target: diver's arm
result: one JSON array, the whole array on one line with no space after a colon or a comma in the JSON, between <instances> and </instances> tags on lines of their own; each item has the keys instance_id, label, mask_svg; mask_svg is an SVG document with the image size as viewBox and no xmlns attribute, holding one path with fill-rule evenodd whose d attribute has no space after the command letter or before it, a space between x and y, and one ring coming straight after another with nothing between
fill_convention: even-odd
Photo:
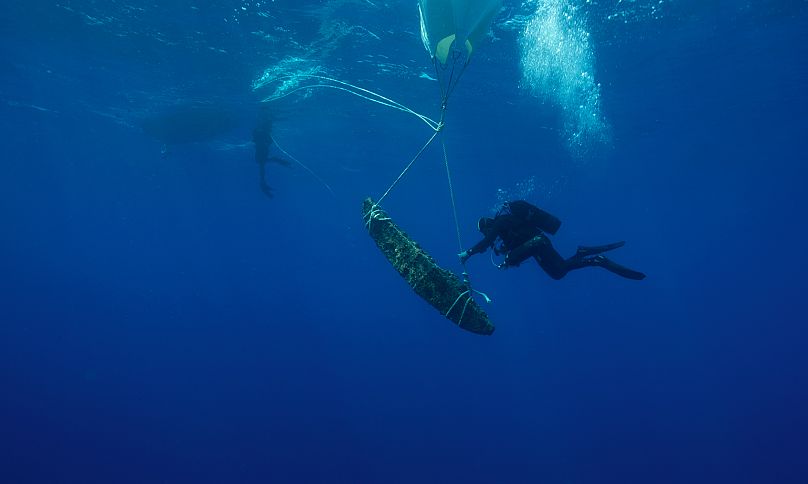
<instances>
[{"instance_id":1,"label":"diver's arm","mask_svg":"<svg viewBox=\"0 0 808 484\"><path fill-rule=\"evenodd\" d=\"M467 251L467 255L469 256L480 253L483 253L487 251L489 247L493 247L494 244L499 235L504 232L508 221L506 217L500 216L494 218L494 222L490 229L486 233L484 238Z\"/></svg>"},{"instance_id":2,"label":"diver's arm","mask_svg":"<svg viewBox=\"0 0 808 484\"><path fill-rule=\"evenodd\" d=\"M467 252L469 256L480 253L486 252L489 247L491 247L496 239L496 233L492 230L488 235L476 244L470 248Z\"/></svg>"},{"instance_id":3,"label":"diver's arm","mask_svg":"<svg viewBox=\"0 0 808 484\"><path fill-rule=\"evenodd\" d=\"M495 243L498 238L502 238L502 234L505 234L513 228L515 221L512 215L499 215L494 217L494 221L485 238L474 247L480 249L475 252L481 253L485 252L489 247L493 248Z\"/></svg>"},{"instance_id":4,"label":"diver's arm","mask_svg":"<svg viewBox=\"0 0 808 484\"><path fill-rule=\"evenodd\" d=\"M488 248L492 246L496 238L496 234L493 230L486 237L471 248L458 254L461 264L465 264L466 261L473 255L477 253L481 253L485 252Z\"/></svg>"}]
</instances>

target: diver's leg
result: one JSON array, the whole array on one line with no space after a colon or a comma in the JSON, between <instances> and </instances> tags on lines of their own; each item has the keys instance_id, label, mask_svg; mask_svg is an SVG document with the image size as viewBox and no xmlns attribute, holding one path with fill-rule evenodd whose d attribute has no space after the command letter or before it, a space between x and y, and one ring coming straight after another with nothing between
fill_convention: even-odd
<instances>
[{"instance_id":1,"label":"diver's leg","mask_svg":"<svg viewBox=\"0 0 808 484\"><path fill-rule=\"evenodd\" d=\"M555 249L552 245L551 241L545 236L541 236L541 239L535 248L533 255L540 266L552 279L558 280L564 277L568 271L565 261Z\"/></svg>"},{"instance_id":2,"label":"diver's leg","mask_svg":"<svg viewBox=\"0 0 808 484\"><path fill-rule=\"evenodd\" d=\"M268 197L272 199L274 195L270 186L266 183L265 174L265 167L266 163L262 161L259 165L259 184L261 191Z\"/></svg>"},{"instance_id":3,"label":"diver's leg","mask_svg":"<svg viewBox=\"0 0 808 484\"><path fill-rule=\"evenodd\" d=\"M537 236L521 245L508 252L505 259L504 264L505 267L515 267L520 265L525 260L535 255L537 246L540 242L538 239L542 236Z\"/></svg>"}]
</instances>

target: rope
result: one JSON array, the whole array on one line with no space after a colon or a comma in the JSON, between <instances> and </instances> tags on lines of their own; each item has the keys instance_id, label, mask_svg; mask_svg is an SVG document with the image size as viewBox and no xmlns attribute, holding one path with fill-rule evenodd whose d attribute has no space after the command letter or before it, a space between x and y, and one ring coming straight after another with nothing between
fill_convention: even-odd
<instances>
[{"instance_id":1,"label":"rope","mask_svg":"<svg viewBox=\"0 0 808 484\"><path fill-rule=\"evenodd\" d=\"M437 80L439 84L439 86L441 97L441 101L443 105L448 98L448 95L443 83L443 76L441 76L441 71L437 57L432 58Z\"/></svg>"},{"instance_id":2,"label":"rope","mask_svg":"<svg viewBox=\"0 0 808 484\"><path fill-rule=\"evenodd\" d=\"M455 306L460 300L464 296L468 296L465 302L459 319L458 320L458 327L462 327L462 320L469 303L473 297L469 296L470 290L466 290L458 296L445 315L448 317L452 310Z\"/></svg>"},{"instance_id":3,"label":"rope","mask_svg":"<svg viewBox=\"0 0 808 484\"><path fill-rule=\"evenodd\" d=\"M458 326L461 327L462 320L469 302L473 300L472 294L476 293L482 296L488 304L492 302L492 301L487 294L472 288L469 277L469 275L464 269L463 276L463 282L467 289L459 295L444 316L448 317L451 312L463 296L467 297L463 310L458 321Z\"/></svg>"},{"instance_id":4,"label":"rope","mask_svg":"<svg viewBox=\"0 0 808 484\"><path fill-rule=\"evenodd\" d=\"M332 196L336 197L335 193L327 183L323 180L312 170L307 166L301 162L282 148L270 134L270 139L281 152L286 156L291 159L307 171L316 179L326 187Z\"/></svg>"},{"instance_id":5,"label":"rope","mask_svg":"<svg viewBox=\"0 0 808 484\"><path fill-rule=\"evenodd\" d=\"M388 227L398 233L401 238L407 241L407 243L416 251L416 257L424 258L428 260L430 259L426 254L422 248L413 241L392 222ZM378 204L374 204L365 216L369 218L366 224L366 228L369 232L371 229L371 223L373 220L384 221L391 221L390 217L381 217L382 208L378 208Z\"/></svg>"},{"instance_id":6,"label":"rope","mask_svg":"<svg viewBox=\"0 0 808 484\"><path fill-rule=\"evenodd\" d=\"M426 116L421 114L398 102L367 89L342 81L328 77L313 75L301 75L297 77L306 78L313 78L335 83L337 86L329 84L314 84L298 87L280 95L268 98L264 101L274 101L282 99L303 90L317 88L328 88L343 91L369 101L404 112L411 114L419 118L433 130L438 129L439 123ZM295 80L297 78L290 76L284 76L285 79Z\"/></svg>"},{"instance_id":7,"label":"rope","mask_svg":"<svg viewBox=\"0 0 808 484\"><path fill-rule=\"evenodd\" d=\"M446 149L444 138L441 138L441 142L443 150L444 163L446 169L449 191L456 231L457 239L460 251L463 252L463 247L460 230L453 187ZM464 267L465 263L463 263Z\"/></svg>"},{"instance_id":8,"label":"rope","mask_svg":"<svg viewBox=\"0 0 808 484\"><path fill-rule=\"evenodd\" d=\"M455 51L452 56L452 65L448 77L446 85L443 85L443 81L438 63L434 58L433 61L438 79L441 92L441 126L443 126L444 121L449 98L453 92L464 72L468 64L468 60L464 63L462 67L455 78L455 69L457 62L461 55L459 52ZM463 309L458 320L458 326L462 328L462 321L469 303L473 300L473 294L478 294L482 296L488 304L492 302L488 295L472 287L465 261L461 263L463 267L463 283L467 289L458 296L445 315L447 317L462 298L466 297ZM448 156L445 144L445 140L441 138L442 150L454 220L458 245L462 253L463 245L462 241L450 168L448 160Z\"/></svg>"},{"instance_id":9,"label":"rope","mask_svg":"<svg viewBox=\"0 0 808 484\"><path fill-rule=\"evenodd\" d=\"M441 75L441 71L446 71L446 67L450 64L439 66L439 61L433 57L433 65L434 65L441 92L442 103L442 107L445 107L448 100L464 73L466 68L469 64L470 58L465 61L455 79L455 70L457 62L463 54L456 50L452 50L452 54L451 65L445 87L443 81L444 76Z\"/></svg>"},{"instance_id":10,"label":"rope","mask_svg":"<svg viewBox=\"0 0 808 484\"><path fill-rule=\"evenodd\" d=\"M418 152L415 156L404 169L395 180L392 184L377 201L375 205L379 205L382 201L398 183L403 177L407 173L414 163L434 140L440 132L443 126L442 123L439 127L426 143Z\"/></svg>"},{"instance_id":11,"label":"rope","mask_svg":"<svg viewBox=\"0 0 808 484\"><path fill-rule=\"evenodd\" d=\"M441 142L444 164L446 171L450 198L458 245L460 252L464 251L461 235L451 174L445 142L445 138L441 137ZM458 326L461 326L462 320L469 302L472 298L471 294L476 291L472 288L469 276L466 270L465 261L461 262L463 268L463 280L464 284L468 289L459 295L446 314L447 317L457 303L463 296L468 296L465 303L458 322ZM444 121L450 91L448 91L442 99L441 108L441 121ZM487 296L483 294L487 300Z\"/></svg>"},{"instance_id":12,"label":"rope","mask_svg":"<svg viewBox=\"0 0 808 484\"><path fill-rule=\"evenodd\" d=\"M453 86L452 83L456 62L460 55L457 51L453 51L451 72L445 89L442 83L437 60L433 57L433 64L436 70L436 77L438 77L442 96L441 103L441 123L445 122L444 121L449 97L460 78L464 72L468 62L464 64ZM460 230L452 181L451 174L448 161L448 157L445 144L445 140L441 138L444 163L446 170L450 196L452 207L458 245L461 252L463 251L463 247ZM462 263L465 270L465 262Z\"/></svg>"}]
</instances>

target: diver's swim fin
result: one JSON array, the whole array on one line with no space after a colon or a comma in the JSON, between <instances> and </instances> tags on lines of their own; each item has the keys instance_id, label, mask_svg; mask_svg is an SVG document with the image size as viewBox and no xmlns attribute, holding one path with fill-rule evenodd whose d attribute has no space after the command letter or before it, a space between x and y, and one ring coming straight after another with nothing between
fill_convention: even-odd
<instances>
[{"instance_id":1,"label":"diver's swim fin","mask_svg":"<svg viewBox=\"0 0 808 484\"><path fill-rule=\"evenodd\" d=\"M260 185L261 190L267 197L271 199L274 198L274 193L273 195L272 189L269 185L262 181Z\"/></svg>"},{"instance_id":2,"label":"diver's swim fin","mask_svg":"<svg viewBox=\"0 0 808 484\"><path fill-rule=\"evenodd\" d=\"M576 256L583 257L591 256L599 254L619 248L625 246L625 241L620 241L615 243L599 246L579 246L576 253Z\"/></svg>"},{"instance_id":3,"label":"diver's swim fin","mask_svg":"<svg viewBox=\"0 0 808 484\"><path fill-rule=\"evenodd\" d=\"M591 259L592 260L592 264L597 266L602 267L611 272L626 278L634 280L643 280L646 276L645 274L628 268L617 263L601 255L598 255Z\"/></svg>"}]
</instances>

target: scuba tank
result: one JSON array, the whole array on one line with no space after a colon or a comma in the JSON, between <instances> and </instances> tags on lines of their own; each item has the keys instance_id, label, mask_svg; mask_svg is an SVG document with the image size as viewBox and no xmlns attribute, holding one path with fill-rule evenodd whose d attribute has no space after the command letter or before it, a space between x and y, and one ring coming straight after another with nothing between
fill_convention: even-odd
<instances>
[{"instance_id":1,"label":"scuba tank","mask_svg":"<svg viewBox=\"0 0 808 484\"><path fill-rule=\"evenodd\" d=\"M531 224L535 227L544 232L555 235L560 228L561 222L557 217L523 200L518 200L505 203L499 213L510 213L519 218Z\"/></svg>"}]
</instances>

